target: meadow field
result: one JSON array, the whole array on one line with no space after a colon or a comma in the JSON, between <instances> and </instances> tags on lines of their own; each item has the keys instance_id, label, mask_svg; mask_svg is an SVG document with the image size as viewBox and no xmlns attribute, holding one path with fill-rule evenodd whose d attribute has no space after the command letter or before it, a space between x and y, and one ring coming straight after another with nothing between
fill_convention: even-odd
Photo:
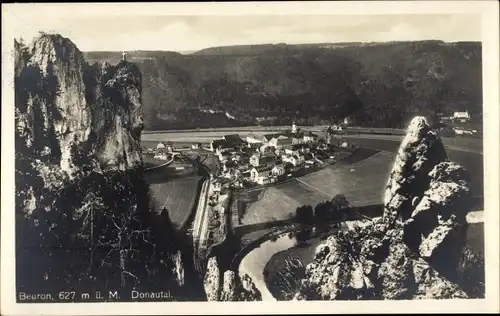
<instances>
[{"instance_id":1,"label":"meadow field","mask_svg":"<svg viewBox=\"0 0 500 316\"><path fill-rule=\"evenodd\" d=\"M249 201L244 217L242 219L242 225L247 225L289 219L293 217L296 208L302 204L297 200L284 193L277 187L267 187L260 191L259 191L257 196Z\"/></svg>"},{"instance_id":2,"label":"meadow field","mask_svg":"<svg viewBox=\"0 0 500 316\"><path fill-rule=\"evenodd\" d=\"M468 138L444 138L443 140L445 144L447 153L450 160L459 164L469 171L471 179L470 186L473 191L473 196L483 196L484 166L483 168L482 141L480 140L475 140ZM378 135L369 135L368 138L362 137L347 136L346 139L351 142L364 148L378 149L390 152L395 155L401 142L396 141L398 136L384 136L383 138ZM387 174L381 172L380 176L385 178Z\"/></svg>"},{"instance_id":3,"label":"meadow field","mask_svg":"<svg viewBox=\"0 0 500 316\"><path fill-rule=\"evenodd\" d=\"M159 212L165 207L169 212L170 218L176 229L180 229L187 221L197 199L198 188L201 177L194 175L175 179L162 183L150 184L150 189L152 197L153 197L154 209Z\"/></svg>"},{"instance_id":4,"label":"meadow field","mask_svg":"<svg viewBox=\"0 0 500 316\"><path fill-rule=\"evenodd\" d=\"M150 171L146 171L145 176L146 180L149 184L152 201L155 211L160 212L164 207L168 210L171 219L176 229L181 229L187 221L197 199L198 189L201 177L195 173L196 169L191 168L183 170L175 170L175 168L170 166L164 166ZM185 164L185 160L181 158L175 163L180 165Z\"/></svg>"},{"instance_id":5,"label":"meadow field","mask_svg":"<svg viewBox=\"0 0 500 316\"><path fill-rule=\"evenodd\" d=\"M383 203L383 197L388 175L392 167L395 155L391 153L383 151L376 154L364 160L355 163L325 168L314 173L309 174L295 180L307 187L324 195L330 199L339 194L343 194L353 206L363 206Z\"/></svg>"}]
</instances>

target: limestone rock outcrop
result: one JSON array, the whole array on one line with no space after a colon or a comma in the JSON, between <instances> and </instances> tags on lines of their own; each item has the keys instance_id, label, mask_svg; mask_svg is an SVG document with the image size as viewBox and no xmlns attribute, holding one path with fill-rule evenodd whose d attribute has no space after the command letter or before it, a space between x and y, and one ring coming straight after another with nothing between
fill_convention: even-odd
<instances>
[{"instance_id":1,"label":"limestone rock outcrop","mask_svg":"<svg viewBox=\"0 0 500 316\"><path fill-rule=\"evenodd\" d=\"M96 118L93 127L97 145L96 154L100 164L104 169L112 169L125 170L136 167L142 163L140 144L140 135L144 126L143 119L143 112L141 102L141 74L135 65L128 63L120 63L117 68L107 64L102 65L100 73L102 77L98 86L96 87L101 94L97 94L96 102L98 106L94 108L92 116Z\"/></svg>"},{"instance_id":2,"label":"limestone rock outcrop","mask_svg":"<svg viewBox=\"0 0 500 316\"><path fill-rule=\"evenodd\" d=\"M28 48L16 42L16 76L15 80L16 94L16 154L19 159L17 171L28 174L32 168L41 177L42 185L48 189L61 187L63 182L74 180L89 172L122 171L132 170L142 165L140 142L140 135L143 128L141 97L141 74L134 64L122 62L116 66L106 65L97 71L97 67L89 66L74 43L60 35L42 34L34 40ZM19 186L24 201L28 201L24 206L26 213L30 214L38 207L37 203L43 198L31 184L24 183L27 187Z\"/></svg>"},{"instance_id":3,"label":"limestone rock outcrop","mask_svg":"<svg viewBox=\"0 0 500 316\"><path fill-rule=\"evenodd\" d=\"M143 126L141 95L141 74L134 64L123 61L116 65L88 65L76 45L68 39L56 34L41 34L28 46L15 41L15 158L16 228L19 232L17 240L18 285L29 292L43 282L47 286L67 288L70 283L81 282L92 288L104 278L110 287L137 287L143 279L158 277L160 287L176 278L182 284L183 271L173 267L171 253L176 249L164 243L158 248L154 244L160 235L152 223L156 220L149 208L148 186L143 175L140 137ZM29 264L33 257L37 258L36 266Z\"/></svg>"},{"instance_id":4,"label":"limestone rock outcrop","mask_svg":"<svg viewBox=\"0 0 500 316\"><path fill-rule=\"evenodd\" d=\"M251 278L247 274L237 275L234 271L228 270L224 274L221 296L219 301L257 301L262 300L261 295L259 291L256 287Z\"/></svg>"},{"instance_id":5,"label":"limestone rock outcrop","mask_svg":"<svg viewBox=\"0 0 500 316\"><path fill-rule=\"evenodd\" d=\"M98 162L93 168L109 168L123 171L137 167L142 163L140 152L140 134L143 128L141 97L141 74L134 64L123 62L116 66L106 65L99 71L85 62L83 55L70 40L59 35L45 34L35 39L29 48L17 51L19 62L16 66L16 84L19 88L16 94L16 128L19 139L25 150L24 154L29 154L60 168L62 172L71 177L85 164L89 164L91 159L79 162L76 156L76 150L84 151L89 158L96 158Z\"/></svg>"},{"instance_id":6,"label":"limestone rock outcrop","mask_svg":"<svg viewBox=\"0 0 500 316\"><path fill-rule=\"evenodd\" d=\"M466 298L467 294L454 282L456 267L458 263L465 236L463 228L470 201L469 177L466 170L460 166L449 161L442 142L423 117L416 117L412 121L398 151L393 168L389 176L385 194L385 209L382 217L376 218L370 223L329 237L326 242L317 249L314 260L306 269L306 277L294 299L301 300L326 299L387 299Z\"/></svg>"},{"instance_id":7,"label":"limestone rock outcrop","mask_svg":"<svg viewBox=\"0 0 500 316\"><path fill-rule=\"evenodd\" d=\"M173 256L173 271L174 277L177 282L178 286L180 287L184 286L185 282L184 269L184 267L182 259L182 255L180 251L176 251L178 252Z\"/></svg>"},{"instance_id":8,"label":"limestone rock outcrop","mask_svg":"<svg viewBox=\"0 0 500 316\"><path fill-rule=\"evenodd\" d=\"M236 273L233 271L229 270L225 272L224 271L222 289L220 300L223 301L236 301L237 299L236 288L236 284L237 280Z\"/></svg>"},{"instance_id":9,"label":"limestone rock outcrop","mask_svg":"<svg viewBox=\"0 0 500 316\"><path fill-rule=\"evenodd\" d=\"M204 287L208 302L209 301L218 301L220 297L220 290L221 282L220 271L217 263L217 259L214 257L210 257L207 263L207 267L204 278Z\"/></svg>"},{"instance_id":10,"label":"limestone rock outcrop","mask_svg":"<svg viewBox=\"0 0 500 316\"><path fill-rule=\"evenodd\" d=\"M239 296L239 300L242 301L258 301L262 300L262 297L260 292L256 287L253 281L249 275L243 273L243 274L239 276L239 285L237 282L236 292Z\"/></svg>"},{"instance_id":11,"label":"limestone rock outcrop","mask_svg":"<svg viewBox=\"0 0 500 316\"><path fill-rule=\"evenodd\" d=\"M205 292L209 301L255 301L262 300L261 294L253 282L250 276L243 274L240 275L230 269L222 273L217 263L216 257L212 257L208 259L207 268L204 279L204 284Z\"/></svg>"},{"instance_id":12,"label":"limestone rock outcrop","mask_svg":"<svg viewBox=\"0 0 500 316\"><path fill-rule=\"evenodd\" d=\"M407 133L401 143L388 179L384 199L385 209L383 217L386 224L391 224L398 216L405 220L411 216L413 198L421 196L424 191L428 188L429 182L429 173L435 166L441 162L447 161L447 155L443 144L437 133L432 130L423 117L416 117L411 122L407 130Z\"/></svg>"},{"instance_id":13,"label":"limestone rock outcrop","mask_svg":"<svg viewBox=\"0 0 500 316\"><path fill-rule=\"evenodd\" d=\"M42 130L47 138L48 143L42 152L47 155L55 153L60 154L60 168L71 174L79 167L74 165L71 150L73 146L81 146L88 141L91 130L91 100L86 100L86 86L84 80L84 73L87 66L82 53L78 49L70 40L61 36L51 35L43 35L34 40L30 48L26 72L20 75L30 76L36 72L39 77L32 77L33 80L38 80L41 86L39 91L28 90L28 105L27 113L34 113L38 110L41 115L36 115L30 118L32 128L38 124L43 124ZM42 135L32 133L33 143L39 142Z\"/></svg>"}]
</instances>

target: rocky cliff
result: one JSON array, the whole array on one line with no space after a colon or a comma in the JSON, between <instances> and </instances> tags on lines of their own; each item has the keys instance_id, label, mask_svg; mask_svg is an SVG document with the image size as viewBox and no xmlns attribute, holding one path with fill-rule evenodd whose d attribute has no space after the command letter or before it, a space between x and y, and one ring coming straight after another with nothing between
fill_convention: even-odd
<instances>
[{"instance_id":1,"label":"rocky cliff","mask_svg":"<svg viewBox=\"0 0 500 316\"><path fill-rule=\"evenodd\" d=\"M122 62L115 66L107 64L90 66L85 61L82 54L70 40L58 35L42 34L28 47L15 42L16 186L16 219L18 259L18 286L29 288L29 284L46 283L51 286L81 285L95 288L97 282L108 282L108 286L137 286L146 277L163 273L164 278L172 274L170 268L159 268L155 260L166 262L168 258L157 258L166 246L155 247L155 232L150 222L154 220L149 208L148 187L143 177L140 138L143 127L141 96L141 73L134 64Z\"/></svg>"},{"instance_id":2,"label":"rocky cliff","mask_svg":"<svg viewBox=\"0 0 500 316\"><path fill-rule=\"evenodd\" d=\"M456 273L465 236L464 226L466 213L469 209L470 191L468 187L468 176L465 170L448 159L442 142L423 117L416 117L412 121L402 142L388 180L385 196L385 208L383 216L355 229L330 236L325 243L317 248L314 261L306 267L306 279L302 281L301 288L294 298L299 299L411 299L434 298L464 298L468 295L455 283Z\"/></svg>"},{"instance_id":3,"label":"rocky cliff","mask_svg":"<svg viewBox=\"0 0 500 316\"><path fill-rule=\"evenodd\" d=\"M250 277L246 274L241 275L231 270L221 271L217 262L216 257L210 257L207 263L207 268L204 279L204 286L208 301L258 301L262 300L261 294Z\"/></svg>"},{"instance_id":4,"label":"rocky cliff","mask_svg":"<svg viewBox=\"0 0 500 316\"><path fill-rule=\"evenodd\" d=\"M42 35L34 40L29 49L16 53L23 56L23 62L17 65L18 102L16 108L17 127L22 141L28 151L35 156L52 158L50 162L58 167L70 177L88 161L78 162L74 150L85 150L88 158L95 158L100 164L95 167L110 168L124 171L141 165L140 144L140 134L143 128L141 97L141 74L134 64L122 62L115 67L108 64L89 66L85 61L82 54L70 40L57 35Z\"/></svg>"}]
</instances>

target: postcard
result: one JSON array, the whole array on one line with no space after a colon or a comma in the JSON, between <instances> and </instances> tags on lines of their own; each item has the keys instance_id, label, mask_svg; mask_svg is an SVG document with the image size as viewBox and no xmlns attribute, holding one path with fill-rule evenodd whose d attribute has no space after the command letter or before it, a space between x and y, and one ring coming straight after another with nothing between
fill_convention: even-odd
<instances>
[{"instance_id":1,"label":"postcard","mask_svg":"<svg viewBox=\"0 0 500 316\"><path fill-rule=\"evenodd\" d=\"M1 310L4 315L211 314L380 313L437 312L498 312L499 142L498 2L494 1L309 2L2 4L2 185Z\"/></svg>"}]
</instances>

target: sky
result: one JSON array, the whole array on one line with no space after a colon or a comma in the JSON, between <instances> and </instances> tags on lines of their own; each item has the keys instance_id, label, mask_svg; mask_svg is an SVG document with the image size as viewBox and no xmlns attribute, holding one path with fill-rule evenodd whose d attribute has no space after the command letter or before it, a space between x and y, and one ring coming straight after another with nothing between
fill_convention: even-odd
<instances>
[{"instance_id":1,"label":"sky","mask_svg":"<svg viewBox=\"0 0 500 316\"><path fill-rule=\"evenodd\" d=\"M441 14L343 15L328 14L318 15L243 15L239 10L236 15L175 15L150 12L146 15L140 15L129 12L121 14L78 14L78 10L70 14L45 14L39 10L25 10L13 19L16 24L16 38L22 37L25 42L30 42L39 31L54 32L69 38L83 51L160 50L184 52L217 46L274 43L296 44L300 43L401 41L435 39L449 42L458 41L481 41L481 28L479 16L470 14Z\"/></svg>"}]
</instances>

